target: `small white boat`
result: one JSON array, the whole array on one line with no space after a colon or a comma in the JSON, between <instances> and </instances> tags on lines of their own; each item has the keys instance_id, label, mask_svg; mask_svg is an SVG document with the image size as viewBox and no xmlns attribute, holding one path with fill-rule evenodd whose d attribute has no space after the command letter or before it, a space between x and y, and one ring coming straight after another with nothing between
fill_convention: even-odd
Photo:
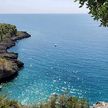
<instances>
[{"instance_id":1,"label":"small white boat","mask_svg":"<svg viewBox=\"0 0 108 108\"><path fill-rule=\"evenodd\" d=\"M54 47L57 47L57 44L54 44Z\"/></svg>"}]
</instances>

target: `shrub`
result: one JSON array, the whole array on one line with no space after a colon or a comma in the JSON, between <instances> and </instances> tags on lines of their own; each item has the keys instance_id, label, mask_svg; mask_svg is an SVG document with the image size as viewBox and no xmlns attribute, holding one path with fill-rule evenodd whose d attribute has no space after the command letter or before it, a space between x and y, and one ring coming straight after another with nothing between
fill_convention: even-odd
<instances>
[{"instance_id":1,"label":"shrub","mask_svg":"<svg viewBox=\"0 0 108 108\"><path fill-rule=\"evenodd\" d=\"M43 103L36 105L38 104L30 105L32 106L26 105L22 105L16 101L15 100L11 100L5 97L6 96L1 96L0 99L0 108L89 108L89 106L88 102L84 99L78 99L80 98L64 95L52 95L48 100L47 102L41 102Z\"/></svg>"},{"instance_id":2,"label":"shrub","mask_svg":"<svg viewBox=\"0 0 108 108\"><path fill-rule=\"evenodd\" d=\"M1 42L4 38L8 38L13 36L16 35L17 31L16 26L15 25L7 24L2 23L4 24L0 23L0 38Z\"/></svg>"},{"instance_id":3,"label":"shrub","mask_svg":"<svg viewBox=\"0 0 108 108\"><path fill-rule=\"evenodd\" d=\"M89 104L88 104L87 100L83 99L79 99L79 98L66 95L52 95L47 102L43 103L42 103L39 105L34 105L30 108L89 108Z\"/></svg>"},{"instance_id":4,"label":"shrub","mask_svg":"<svg viewBox=\"0 0 108 108\"><path fill-rule=\"evenodd\" d=\"M7 99L6 96L0 96L0 108L22 108L22 106L16 101Z\"/></svg>"}]
</instances>

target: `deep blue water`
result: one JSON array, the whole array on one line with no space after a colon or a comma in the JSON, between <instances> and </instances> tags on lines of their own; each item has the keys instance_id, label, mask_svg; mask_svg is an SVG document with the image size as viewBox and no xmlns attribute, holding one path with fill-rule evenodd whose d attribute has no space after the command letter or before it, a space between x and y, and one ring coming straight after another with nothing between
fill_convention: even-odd
<instances>
[{"instance_id":1,"label":"deep blue water","mask_svg":"<svg viewBox=\"0 0 108 108\"><path fill-rule=\"evenodd\" d=\"M3 88L0 94L4 94L11 98L18 100L23 103L32 103L36 101L41 101L47 98L53 93L62 93L67 90L71 95L82 97L89 99L90 103L93 103L100 100L104 101L108 101L108 28L99 27L99 23L93 21L89 15L62 15L50 15L46 14L40 15L0 15L0 22L15 24L19 30L25 30L33 36L31 38L22 40L23 41L18 41L16 46L9 50L19 53L19 59L25 63L25 69L21 70L18 77L13 81L3 85ZM58 47L53 47L55 43Z\"/></svg>"}]
</instances>

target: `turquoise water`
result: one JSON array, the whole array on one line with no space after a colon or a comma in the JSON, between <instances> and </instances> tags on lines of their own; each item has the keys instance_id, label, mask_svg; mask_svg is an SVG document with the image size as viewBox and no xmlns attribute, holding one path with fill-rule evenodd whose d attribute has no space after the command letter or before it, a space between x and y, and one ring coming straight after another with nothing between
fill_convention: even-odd
<instances>
[{"instance_id":1,"label":"turquoise water","mask_svg":"<svg viewBox=\"0 0 108 108\"><path fill-rule=\"evenodd\" d=\"M68 91L70 95L73 95L89 99L90 103L93 103L97 101L108 101L108 28L98 27L99 24L97 22L93 21L91 17L87 15L52 15L45 14L41 15L0 15L0 22L15 24L19 30L24 30L29 32L32 36L31 38L22 40L17 42L16 46L9 50L19 53L19 59L25 63L25 69L21 70L18 77L11 82L3 85L3 88L0 94L4 94L13 99L18 100L24 104L36 102L41 101L48 98L52 93L63 93L64 91ZM53 45L56 44L56 47Z\"/></svg>"}]
</instances>

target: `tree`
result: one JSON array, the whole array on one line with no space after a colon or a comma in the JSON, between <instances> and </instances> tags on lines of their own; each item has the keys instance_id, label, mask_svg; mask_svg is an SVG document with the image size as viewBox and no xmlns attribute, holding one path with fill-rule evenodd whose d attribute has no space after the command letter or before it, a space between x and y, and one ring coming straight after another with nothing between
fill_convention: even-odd
<instances>
[{"instance_id":1,"label":"tree","mask_svg":"<svg viewBox=\"0 0 108 108\"><path fill-rule=\"evenodd\" d=\"M0 23L0 38L1 42L4 38L7 38L17 35L17 29L15 25L8 24Z\"/></svg>"},{"instance_id":2,"label":"tree","mask_svg":"<svg viewBox=\"0 0 108 108\"><path fill-rule=\"evenodd\" d=\"M88 9L89 9L89 14L91 14L95 21L96 20L97 20L101 22L101 26L102 25L106 27L108 26L108 0L76 0L74 1L78 1L80 5L81 8L84 4L86 4Z\"/></svg>"}]
</instances>

